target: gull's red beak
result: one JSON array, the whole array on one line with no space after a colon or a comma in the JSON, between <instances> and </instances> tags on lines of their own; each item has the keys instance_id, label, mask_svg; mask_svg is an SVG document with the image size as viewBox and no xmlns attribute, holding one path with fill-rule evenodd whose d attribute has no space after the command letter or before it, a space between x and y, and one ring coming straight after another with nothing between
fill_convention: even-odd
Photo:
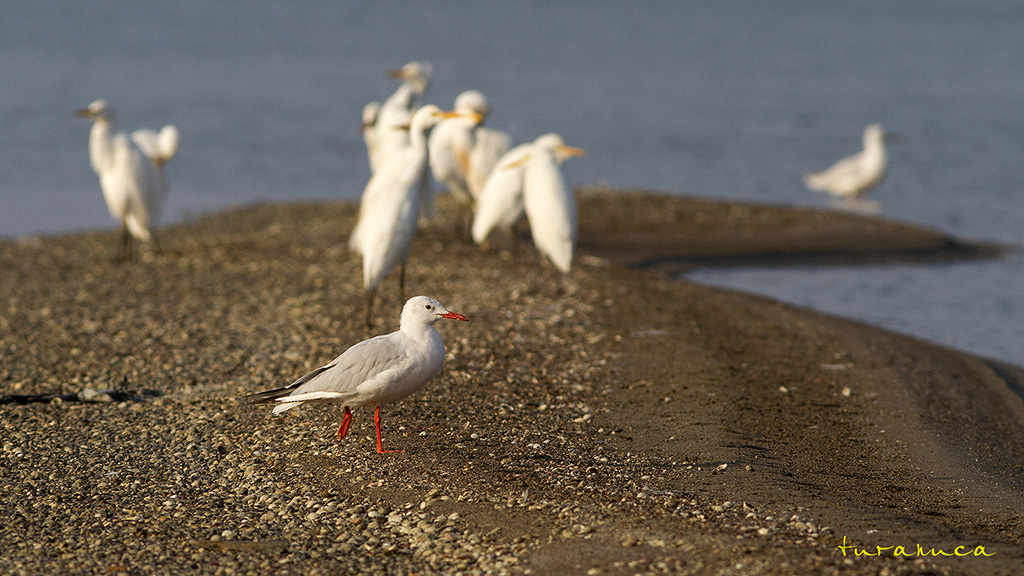
<instances>
[{"instance_id":1,"label":"gull's red beak","mask_svg":"<svg viewBox=\"0 0 1024 576\"><path fill-rule=\"evenodd\" d=\"M455 320L466 321L468 322L468 319L464 316L458 313L452 312L447 312L449 313L439 315L442 318L451 319Z\"/></svg>"}]
</instances>

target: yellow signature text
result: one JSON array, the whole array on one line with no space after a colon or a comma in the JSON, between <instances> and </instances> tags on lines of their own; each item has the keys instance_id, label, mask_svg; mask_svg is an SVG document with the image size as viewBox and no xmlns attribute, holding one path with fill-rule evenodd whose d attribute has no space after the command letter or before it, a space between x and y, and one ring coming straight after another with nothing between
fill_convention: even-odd
<instances>
[{"instance_id":1,"label":"yellow signature text","mask_svg":"<svg viewBox=\"0 0 1024 576\"><path fill-rule=\"evenodd\" d=\"M873 550L869 548L862 548L853 544L847 546L847 537L843 536L843 545L837 546L844 557L850 554L857 557L866 556L876 557L877 556L890 555L894 557L917 557L936 556L954 557L977 556L995 556L995 552L988 553L984 546L979 545L972 548L961 545L950 551L944 549L931 547L927 549L919 544L908 546L899 545L889 546L876 546Z\"/></svg>"}]
</instances>

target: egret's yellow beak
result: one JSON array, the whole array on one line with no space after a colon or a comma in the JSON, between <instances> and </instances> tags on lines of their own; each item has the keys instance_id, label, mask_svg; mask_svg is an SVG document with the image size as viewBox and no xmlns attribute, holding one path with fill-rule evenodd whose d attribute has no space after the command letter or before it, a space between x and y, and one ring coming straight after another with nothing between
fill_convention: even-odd
<instances>
[{"instance_id":1,"label":"egret's yellow beak","mask_svg":"<svg viewBox=\"0 0 1024 576\"><path fill-rule=\"evenodd\" d=\"M584 149L572 146L562 145L556 148L556 152L561 155L569 157L581 157L587 153Z\"/></svg>"},{"instance_id":2,"label":"egret's yellow beak","mask_svg":"<svg viewBox=\"0 0 1024 576\"><path fill-rule=\"evenodd\" d=\"M479 124L485 118L482 114L474 112L472 113L462 113L454 111L440 111L434 113L435 116L447 119L448 118L457 118L461 117L470 118L474 123Z\"/></svg>"},{"instance_id":3,"label":"egret's yellow beak","mask_svg":"<svg viewBox=\"0 0 1024 576\"><path fill-rule=\"evenodd\" d=\"M524 154L521 158L509 163L502 166L503 169L509 170L517 168L524 165L528 162L530 158L530 154Z\"/></svg>"}]
</instances>

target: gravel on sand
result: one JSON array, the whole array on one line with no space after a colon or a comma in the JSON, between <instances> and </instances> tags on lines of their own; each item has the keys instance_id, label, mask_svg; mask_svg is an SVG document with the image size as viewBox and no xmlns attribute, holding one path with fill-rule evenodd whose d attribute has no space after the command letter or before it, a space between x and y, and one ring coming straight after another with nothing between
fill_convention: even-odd
<instances>
[{"instance_id":1,"label":"gravel on sand","mask_svg":"<svg viewBox=\"0 0 1024 576\"><path fill-rule=\"evenodd\" d=\"M388 445L405 453L381 455L374 450L372 413L358 409L345 441L335 440L341 409L305 406L279 417L240 400L246 394L289 382L367 336L396 329L401 303L394 278L381 285L373 333L364 328L360 261L345 249L357 207L344 203L245 206L160 230L158 251L118 264L114 231L0 240L0 574L1004 574L1023 570L1024 408L1020 369L764 299L700 286L663 274L686 266L744 259L944 258L987 255L996 250L876 218L591 189L580 190L581 252L568 276L539 260L527 240L508 252L499 239L488 253L460 241L451 220L430 224L416 238L407 276L409 292L437 298L471 322L439 326L449 351L445 369L418 394L382 409ZM981 547L992 556L915 556L918 544L926 550L973 552ZM868 249L856 237L884 238Z\"/></svg>"}]
</instances>

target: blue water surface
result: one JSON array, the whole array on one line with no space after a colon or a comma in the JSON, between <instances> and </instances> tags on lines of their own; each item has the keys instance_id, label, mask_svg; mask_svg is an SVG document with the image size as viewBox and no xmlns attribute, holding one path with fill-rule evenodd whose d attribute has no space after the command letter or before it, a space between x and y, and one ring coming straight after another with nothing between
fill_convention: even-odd
<instances>
[{"instance_id":1,"label":"blue water surface","mask_svg":"<svg viewBox=\"0 0 1024 576\"><path fill-rule=\"evenodd\" d=\"M359 197L369 173L357 127L363 103L385 98L396 86L383 72L416 58L432 61L436 76L427 100L445 106L467 87L482 90L492 102L491 125L510 131L517 143L554 130L589 154L566 165L569 180L739 200L831 208L828 199L804 189L800 176L859 149L862 127L874 121L900 133L903 141L890 149L891 171L874 195L885 217L926 225L965 238L1024 244L1024 10L1016 0L956 1L759 2L747 0L706 3L589 1L585 2L447 3L311 1L301 2L24 2L5 3L0 30L0 236L112 227L87 158L88 124L72 113L100 96L111 102L123 130L175 123L182 133L181 153L167 166L171 192L162 218L165 222L239 203ZM1024 365L1024 264L1019 253L995 261L961 264L714 271L692 273L690 279L761 293Z\"/></svg>"}]
</instances>

